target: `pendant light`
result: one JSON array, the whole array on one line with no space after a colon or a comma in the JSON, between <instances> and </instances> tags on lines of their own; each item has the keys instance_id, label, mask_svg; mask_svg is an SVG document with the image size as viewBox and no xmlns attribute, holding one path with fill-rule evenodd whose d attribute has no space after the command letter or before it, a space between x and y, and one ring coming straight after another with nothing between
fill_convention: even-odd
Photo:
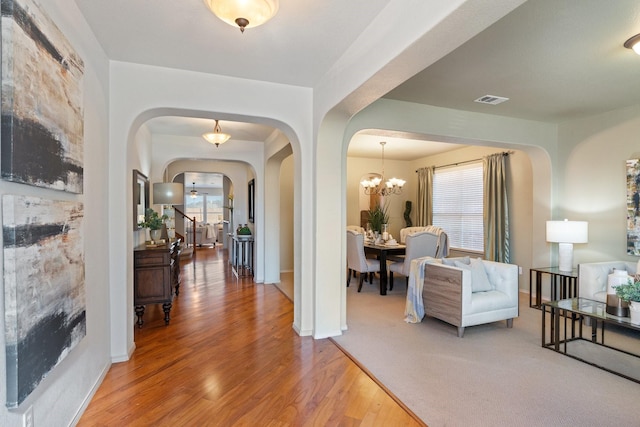
<instances>
[{"instance_id":1,"label":"pendant light","mask_svg":"<svg viewBox=\"0 0 640 427\"><path fill-rule=\"evenodd\" d=\"M215 124L213 132L206 133L201 136L210 143L215 144L217 148L221 144L225 143L230 137L230 135L222 132L220 125L218 120L215 120Z\"/></svg>"},{"instance_id":2,"label":"pendant light","mask_svg":"<svg viewBox=\"0 0 640 427\"><path fill-rule=\"evenodd\" d=\"M197 190L195 188L195 182L191 183L193 184L192 190L190 192L190 197L192 198L196 198L198 194Z\"/></svg>"}]
</instances>

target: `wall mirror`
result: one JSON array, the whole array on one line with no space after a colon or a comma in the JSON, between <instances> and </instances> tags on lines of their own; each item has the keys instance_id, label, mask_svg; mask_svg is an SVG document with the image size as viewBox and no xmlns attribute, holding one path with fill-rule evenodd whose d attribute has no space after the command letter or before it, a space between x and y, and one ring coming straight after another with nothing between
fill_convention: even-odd
<instances>
[{"instance_id":1,"label":"wall mirror","mask_svg":"<svg viewBox=\"0 0 640 427\"><path fill-rule=\"evenodd\" d=\"M146 210L149 205L149 181L147 177L138 170L133 170L133 230L136 231L140 229L138 223L144 220Z\"/></svg>"}]
</instances>

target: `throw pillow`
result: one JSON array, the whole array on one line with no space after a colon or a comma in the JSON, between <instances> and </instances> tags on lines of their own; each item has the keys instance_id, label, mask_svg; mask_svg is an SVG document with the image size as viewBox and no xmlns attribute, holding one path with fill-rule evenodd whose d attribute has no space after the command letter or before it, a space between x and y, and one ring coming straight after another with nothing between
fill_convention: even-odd
<instances>
[{"instance_id":1,"label":"throw pillow","mask_svg":"<svg viewBox=\"0 0 640 427\"><path fill-rule=\"evenodd\" d=\"M493 287L489 281L487 274L481 259L470 259L470 265L467 265L461 262L457 261L455 262L455 266L461 268L467 269L471 271L471 284L472 292L480 292L489 291L493 290Z\"/></svg>"}]
</instances>

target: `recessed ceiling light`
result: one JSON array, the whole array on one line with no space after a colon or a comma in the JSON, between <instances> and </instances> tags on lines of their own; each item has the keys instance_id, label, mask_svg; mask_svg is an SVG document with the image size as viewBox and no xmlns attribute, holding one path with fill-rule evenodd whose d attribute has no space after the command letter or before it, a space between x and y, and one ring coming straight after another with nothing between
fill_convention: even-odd
<instances>
[{"instance_id":1,"label":"recessed ceiling light","mask_svg":"<svg viewBox=\"0 0 640 427\"><path fill-rule=\"evenodd\" d=\"M473 101L476 102L486 104L495 105L499 104L508 100L509 100L509 98L491 95L485 95Z\"/></svg>"}]
</instances>

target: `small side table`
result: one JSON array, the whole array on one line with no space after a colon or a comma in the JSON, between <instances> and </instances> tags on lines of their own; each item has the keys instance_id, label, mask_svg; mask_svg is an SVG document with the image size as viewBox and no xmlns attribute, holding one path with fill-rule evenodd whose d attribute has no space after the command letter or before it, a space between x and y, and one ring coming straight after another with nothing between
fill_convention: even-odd
<instances>
[{"instance_id":1,"label":"small side table","mask_svg":"<svg viewBox=\"0 0 640 427\"><path fill-rule=\"evenodd\" d=\"M546 274L550 275L550 296L552 301L572 298L578 296L577 274L577 270L567 271L562 271L557 267L546 267L542 268L530 268L530 307L540 309L542 305L542 275ZM535 305L533 302L533 295L532 291L534 280L534 272L535 274Z\"/></svg>"},{"instance_id":2,"label":"small side table","mask_svg":"<svg viewBox=\"0 0 640 427\"><path fill-rule=\"evenodd\" d=\"M233 263L232 261L233 272L236 277L237 278L245 276L253 276L253 263L254 241L253 236L249 235L233 235L232 240L233 244L232 257Z\"/></svg>"}]
</instances>

